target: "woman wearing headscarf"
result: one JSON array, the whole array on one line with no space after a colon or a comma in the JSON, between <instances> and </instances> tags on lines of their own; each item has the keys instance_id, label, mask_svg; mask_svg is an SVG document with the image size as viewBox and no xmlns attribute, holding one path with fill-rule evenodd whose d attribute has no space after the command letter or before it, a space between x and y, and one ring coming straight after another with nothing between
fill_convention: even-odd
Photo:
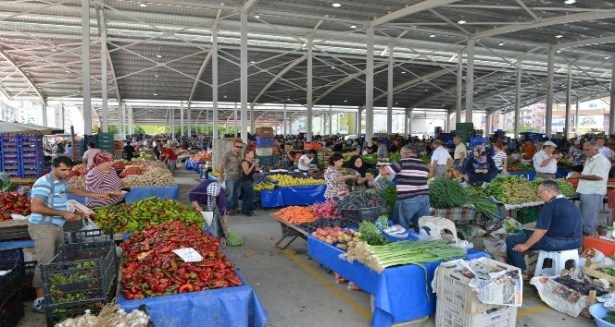
<instances>
[{"instance_id":1,"label":"woman wearing headscarf","mask_svg":"<svg viewBox=\"0 0 615 327\"><path fill-rule=\"evenodd\" d=\"M493 159L489 156L485 145L478 145L473 150L473 156L465 161L464 170L468 184L479 186L489 182L497 175L497 169Z\"/></svg>"},{"instance_id":2,"label":"woman wearing headscarf","mask_svg":"<svg viewBox=\"0 0 615 327\"><path fill-rule=\"evenodd\" d=\"M347 168L352 169L357 172L357 176L356 185L360 186L369 187L376 187L373 185L378 183L373 183L375 175L373 171L369 165L365 164L360 156L355 155L351 157L347 163Z\"/></svg>"},{"instance_id":3,"label":"woman wearing headscarf","mask_svg":"<svg viewBox=\"0 0 615 327\"><path fill-rule=\"evenodd\" d=\"M122 186L122 182L116 173L112 166L113 162L113 157L109 152L101 151L94 156L94 167L87 173L85 181L85 187L87 191L100 194L105 194L109 195L110 199L106 201L92 198L86 198L86 206L91 207L100 207L119 203L124 201L124 194L121 190Z\"/></svg>"}]
</instances>

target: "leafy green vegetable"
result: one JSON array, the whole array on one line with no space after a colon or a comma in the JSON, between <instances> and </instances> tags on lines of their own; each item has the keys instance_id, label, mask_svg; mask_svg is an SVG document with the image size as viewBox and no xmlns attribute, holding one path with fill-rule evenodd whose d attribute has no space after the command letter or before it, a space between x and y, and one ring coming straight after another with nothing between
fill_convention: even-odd
<instances>
[{"instance_id":1,"label":"leafy green vegetable","mask_svg":"<svg viewBox=\"0 0 615 327\"><path fill-rule=\"evenodd\" d=\"M376 226L376 225L368 221L363 220L359 225L359 230L358 230L361 234L361 239L370 245L383 245L388 243L388 241L381 232Z\"/></svg>"},{"instance_id":2,"label":"leafy green vegetable","mask_svg":"<svg viewBox=\"0 0 615 327\"><path fill-rule=\"evenodd\" d=\"M230 246L234 247L243 245L244 242L241 236L235 232L229 231L226 233L226 237L227 245Z\"/></svg>"},{"instance_id":3,"label":"leafy green vegetable","mask_svg":"<svg viewBox=\"0 0 615 327\"><path fill-rule=\"evenodd\" d=\"M429 185L429 197L431 206L435 208L450 208L459 207L468 202L469 198L467 193L461 184L455 180L453 180L442 178L435 178Z\"/></svg>"},{"instance_id":4,"label":"leafy green vegetable","mask_svg":"<svg viewBox=\"0 0 615 327\"><path fill-rule=\"evenodd\" d=\"M389 213L393 211L394 206L397 199L397 194L396 187L394 186L389 186L387 187L376 191L376 193L383 199L384 199L387 205Z\"/></svg>"}]
</instances>

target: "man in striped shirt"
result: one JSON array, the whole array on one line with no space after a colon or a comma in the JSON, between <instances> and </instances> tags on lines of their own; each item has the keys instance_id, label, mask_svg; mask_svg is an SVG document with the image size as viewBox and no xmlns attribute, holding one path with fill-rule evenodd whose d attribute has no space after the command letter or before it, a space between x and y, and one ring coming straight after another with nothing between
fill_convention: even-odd
<instances>
[{"instance_id":1,"label":"man in striped shirt","mask_svg":"<svg viewBox=\"0 0 615 327\"><path fill-rule=\"evenodd\" d=\"M65 180L73 166L73 161L67 156L58 156L52 162L51 172L39 178L34 184L31 190L31 214L28 223L28 231L31 238L34 242L35 251L38 259L38 263L35 268L32 284L35 289L36 298L33 303L33 310L44 314L43 301L44 294L40 270L40 264L48 264L56 254L57 247L64 242L63 224L68 220L79 220L79 216L69 209L67 201L67 193L109 201L109 195L92 193L78 188L71 188Z\"/></svg>"},{"instance_id":2,"label":"man in striped shirt","mask_svg":"<svg viewBox=\"0 0 615 327\"><path fill-rule=\"evenodd\" d=\"M429 194L428 183L429 167L417 157L417 150L407 144L401 149L400 154L402 158L399 162L389 165L381 167L380 172L385 175L395 174L397 195L397 200L395 204L394 215L393 220L405 228L409 228L411 224L416 231L419 231L418 221L420 217L429 215L430 209Z\"/></svg>"}]
</instances>

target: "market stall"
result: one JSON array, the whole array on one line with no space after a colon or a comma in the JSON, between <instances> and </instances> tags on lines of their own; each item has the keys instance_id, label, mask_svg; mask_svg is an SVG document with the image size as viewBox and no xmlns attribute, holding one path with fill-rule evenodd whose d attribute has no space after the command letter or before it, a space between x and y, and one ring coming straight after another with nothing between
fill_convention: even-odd
<instances>
[{"instance_id":1,"label":"market stall","mask_svg":"<svg viewBox=\"0 0 615 327\"><path fill-rule=\"evenodd\" d=\"M177 200L179 197L179 187L176 185L168 185L164 186L136 186L130 187L130 192L126 193L125 198L126 203L133 203L139 200L145 199L151 197L155 197L161 199L166 199ZM80 203L85 204L85 197L68 194L68 199L72 199Z\"/></svg>"},{"instance_id":2,"label":"market stall","mask_svg":"<svg viewBox=\"0 0 615 327\"><path fill-rule=\"evenodd\" d=\"M307 186L279 187L273 190L261 191L261 208L267 208L280 207L294 205L309 205L318 202L324 201L324 193L326 189L326 185L313 185Z\"/></svg>"}]
</instances>

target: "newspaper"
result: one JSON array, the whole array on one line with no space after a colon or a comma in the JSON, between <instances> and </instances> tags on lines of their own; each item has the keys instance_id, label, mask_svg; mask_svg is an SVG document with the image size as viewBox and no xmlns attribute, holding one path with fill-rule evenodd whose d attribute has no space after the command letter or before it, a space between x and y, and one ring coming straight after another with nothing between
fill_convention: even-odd
<instances>
[{"instance_id":1,"label":"newspaper","mask_svg":"<svg viewBox=\"0 0 615 327\"><path fill-rule=\"evenodd\" d=\"M523 291L521 271L517 268L486 258L469 261L462 261L461 263L469 272L462 273L467 276L472 276L469 285L474 291L481 302L487 304L514 306L519 307L522 305Z\"/></svg>"}]
</instances>

